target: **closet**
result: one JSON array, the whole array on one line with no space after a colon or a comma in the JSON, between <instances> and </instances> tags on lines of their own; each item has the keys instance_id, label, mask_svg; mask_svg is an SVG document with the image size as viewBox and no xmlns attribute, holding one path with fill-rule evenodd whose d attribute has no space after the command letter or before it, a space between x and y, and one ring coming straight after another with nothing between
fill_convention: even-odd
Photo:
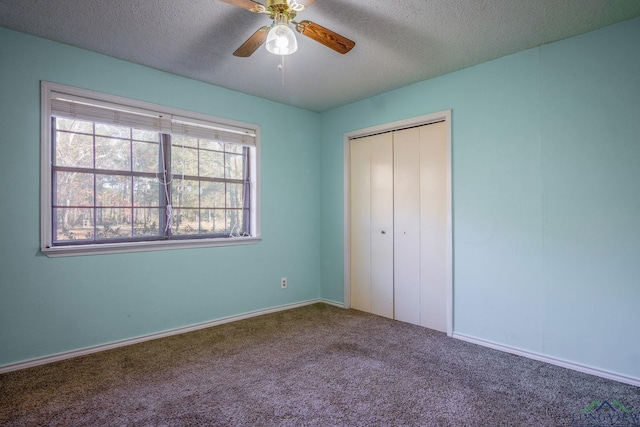
<instances>
[{"instance_id":1,"label":"closet","mask_svg":"<svg viewBox=\"0 0 640 427\"><path fill-rule=\"evenodd\" d=\"M349 220L350 240L349 261L350 299L352 308L446 332L448 325L448 298L450 274L450 226L449 164L446 121L355 138L349 140Z\"/></svg>"}]
</instances>

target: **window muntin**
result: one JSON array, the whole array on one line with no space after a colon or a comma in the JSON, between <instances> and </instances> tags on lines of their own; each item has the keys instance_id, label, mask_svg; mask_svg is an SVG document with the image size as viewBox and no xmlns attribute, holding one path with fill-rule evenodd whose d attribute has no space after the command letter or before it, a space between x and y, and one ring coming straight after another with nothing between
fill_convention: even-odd
<instances>
[{"instance_id":1,"label":"window muntin","mask_svg":"<svg viewBox=\"0 0 640 427\"><path fill-rule=\"evenodd\" d=\"M136 244L136 251L157 241L170 248L171 241L180 242L179 246L191 247L189 242L203 242L195 246L231 243L259 238L257 207L257 130L214 122L199 114L190 119L181 109L169 113L148 111L147 107L154 105L43 82L43 128L49 123L48 139L43 129L43 154L51 158L50 163L43 162L43 171L50 176L43 181L43 251L49 255L57 249L79 249L91 247L90 251L103 252L95 246L109 247L108 251L126 251L127 245ZM60 87L68 91L54 91ZM90 98L82 97L89 92Z\"/></svg>"}]
</instances>

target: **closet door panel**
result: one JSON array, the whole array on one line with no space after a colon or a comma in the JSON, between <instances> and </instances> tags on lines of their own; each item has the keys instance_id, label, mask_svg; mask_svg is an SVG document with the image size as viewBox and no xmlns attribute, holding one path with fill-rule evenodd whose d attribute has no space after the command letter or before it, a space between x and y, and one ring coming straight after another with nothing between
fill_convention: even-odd
<instances>
[{"instance_id":1,"label":"closet door panel","mask_svg":"<svg viewBox=\"0 0 640 427\"><path fill-rule=\"evenodd\" d=\"M421 288L421 325L439 331L446 332L446 317L447 297L446 293L447 265L447 165L446 138L446 124L442 122L420 127L420 240Z\"/></svg>"},{"instance_id":2,"label":"closet door panel","mask_svg":"<svg viewBox=\"0 0 640 427\"><path fill-rule=\"evenodd\" d=\"M350 252L350 272L351 304L352 308L371 313L371 187L371 154L370 137L350 141Z\"/></svg>"},{"instance_id":3,"label":"closet door panel","mask_svg":"<svg viewBox=\"0 0 640 427\"><path fill-rule=\"evenodd\" d=\"M394 293L395 319L420 325L420 302L421 298L420 281L420 181L419 128L413 128L394 132L394 264Z\"/></svg>"},{"instance_id":4,"label":"closet door panel","mask_svg":"<svg viewBox=\"0 0 640 427\"><path fill-rule=\"evenodd\" d=\"M393 260L394 256L393 235L393 142L391 133L371 136L371 289L371 313L390 318L394 317L393 302L393 293L394 271Z\"/></svg>"}]
</instances>

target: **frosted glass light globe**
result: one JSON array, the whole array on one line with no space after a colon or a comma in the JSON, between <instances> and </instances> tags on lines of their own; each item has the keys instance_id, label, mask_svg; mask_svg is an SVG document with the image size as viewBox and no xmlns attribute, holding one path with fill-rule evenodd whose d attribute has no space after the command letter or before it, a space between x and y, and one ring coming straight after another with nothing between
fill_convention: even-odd
<instances>
[{"instance_id":1,"label":"frosted glass light globe","mask_svg":"<svg viewBox=\"0 0 640 427\"><path fill-rule=\"evenodd\" d=\"M268 33L266 43L266 49L271 53L278 55L289 55L295 52L298 46L294 33L288 25L286 18L282 17L278 17L276 24Z\"/></svg>"}]
</instances>

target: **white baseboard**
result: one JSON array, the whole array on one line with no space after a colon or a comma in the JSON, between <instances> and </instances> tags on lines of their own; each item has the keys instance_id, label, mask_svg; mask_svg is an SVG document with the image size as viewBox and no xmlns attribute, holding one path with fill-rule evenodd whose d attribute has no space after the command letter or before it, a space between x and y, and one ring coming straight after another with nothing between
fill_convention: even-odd
<instances>
[{"instance_id":1,"label":"white baseboard","mask_svg":"<svg viewBox=\"0 0 640 427\"><path fill-rule=\"evenodd\" d=\"M640 378L631 377L613 372L604 370L554 357L535 352L514 347L454 332L451 337L471 343L501 351L559 366L581 372L635 386L640 387Z\"/></svg>"},{"instance_id":2,"label":"white baseboard","mask_svg":"<svg viewBox=\"0 0 640 427\"><path fill-rule=\"evenodd\" d=\"M341 307L343 306L332 301L320 299L314 299L301 302L268 308L222 318L210 321L173 329L114 342L70 351L16 363L0 366L0 374L55 362L125 346L189 332L262 315L287 310L317 303L325 303Z\"/></svg>"},{"instance_id":3,"label":"white baseboard","mask_svg":"<svg viewBox=\"0 0 640 427\"><path fill-rule=\"evenodd\" d=\"M320 302L340 308L347 308L343 302L340 302L327 299L321 299Z\"/></svg>"},{"instance_id":4,"label":"white baseboard","mask_svg":"<svg viewBox=\"0 0 640 427\"><path fill-rule=\"evenodd\" d=\"M101 345L89 347L6 365L0 367L0 374L42 365L125 346L189 332L271 313L288 310L317 303L324 303L341 308L345 308L344 303L320 298L311 300L263 309L169 330ZM540 361L601 377L640 387L640 378L636 378L576 363L530 351L489 341L458 333L453 333L451 337L471 343Z\"/></svg>"}]
</instances>

